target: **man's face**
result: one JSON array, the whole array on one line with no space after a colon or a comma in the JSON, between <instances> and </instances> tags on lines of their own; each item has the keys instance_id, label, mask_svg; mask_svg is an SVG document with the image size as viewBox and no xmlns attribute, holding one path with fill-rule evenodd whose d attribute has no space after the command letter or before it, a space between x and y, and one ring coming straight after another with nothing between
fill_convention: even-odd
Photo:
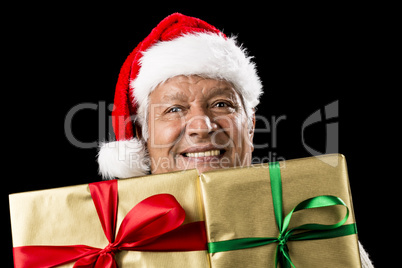
<instances>
[{"instance_id":1,"label":"man's face","mask_svg":"<svg viewBox=\"0 0 402 268\"><path fill-rule=\"evenodd\" d=\"M204 78L197 76L176 76L159 85L150 95L149 99L148 122L149 137L147 142L147 146L151 161L151 173L155 174L181 170L197 168L200 172L227 167L240 166L246 166L251 164L251 156L253 149L252 143L254 127L250 129L244 107L241 99L231 84L225 81Z\"/></svg>"}]
</instances>

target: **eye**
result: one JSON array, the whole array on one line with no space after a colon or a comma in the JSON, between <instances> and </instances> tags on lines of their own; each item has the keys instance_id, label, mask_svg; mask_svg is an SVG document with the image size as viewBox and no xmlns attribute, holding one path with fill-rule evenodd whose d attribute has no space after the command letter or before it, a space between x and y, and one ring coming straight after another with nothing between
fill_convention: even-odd
<instances>
[{"instance_id":1,"label":"eye","mask_svg":"<svg viewBox=\"0 0 402 268\"><path fill-rule=\"evenodd\" d=\"M175 106L173 107L172 107L166 111L168 112L166 113L175 113L183 111L182 110L182 108Z\"/></svg>"},{"instance_id":2,"label":"eye","mask_svg":"<svg viewBox=\"0 0 402 268\"><path fill-rule=\"evenodd\" d=\"M220 108L224 107L228 107L229 105L227 103L223 102L218 102L213 106L216 107Z\"/></svg>"}]
</instances>

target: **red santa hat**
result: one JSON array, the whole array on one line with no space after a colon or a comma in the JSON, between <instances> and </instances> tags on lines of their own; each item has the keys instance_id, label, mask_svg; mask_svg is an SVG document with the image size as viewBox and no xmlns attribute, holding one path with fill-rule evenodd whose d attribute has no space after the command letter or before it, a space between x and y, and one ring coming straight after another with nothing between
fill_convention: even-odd
<instances>
[{"instance_id":1,"label":"red santa hat","mask_svg":"<svg viewBox=\"0 0 402 268\"><path fill-rule=\"evenodd\" d=\"M262 86L256 71L255 65L242 47L237 44L234 37L229 38L213 26L199 19L175 13L162 20L142 42L128 56L121 69L115 91L114 106L112 113L112 120L116 141L102 143L98 155L99 170L104 179L136 177L147 174L150 168L150 164L145 143L148 137L147 126L147 118L148 96L159 84L174 76L183 75L199 75L205 77L225 80L232 83L242 98L249 115L259 102L259 97L262 92ZM142 139L135 138L135 123L142 127Z\"/></svg>"}]
</instances>

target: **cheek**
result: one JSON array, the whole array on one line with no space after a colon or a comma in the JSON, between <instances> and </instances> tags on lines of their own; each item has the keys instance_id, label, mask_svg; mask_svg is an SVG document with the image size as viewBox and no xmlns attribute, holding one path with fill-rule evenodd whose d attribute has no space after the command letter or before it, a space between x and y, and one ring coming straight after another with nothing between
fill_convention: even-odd
<instances>
[{"instance_id":1,"label":"cheek","mask_svg":"<svg viewBox=\"0 0 402 268\"><path fill-rule=\"evenodd\" d=\"M227 137L228 136L231 141L231 146L234 153L240 153L244 152L245 153L252 151L253 146L251 137L249 131L247 119L245 115L240 115L238 114L233 116L222 118L216 121L224 131Z\"/></svg>"},{"instance_id":2,"label":"cheek","mask_svg":"<svg viewBox=\"0 0 402 268\"><path fill-rule=\"evenodd\" d=\"M247 133L247 128L246 119L242 117L244 116L238 115L230 115L232 116L227 116L216 118L215 121L225 132L237 145L239 138L240 136L241 138L244 134L242 133Z\"/></svg>"},{"instance_id":3,"label":"cheek","mask_svg":"<svg viewBox=\"0 0 402 268\"><path fill-rule=\"evenodd\" d=\"M170 122L154 120L150 120L150 123L148 127L150 135L148 141L148 148L152 150L167 151L177 142L180 136L181 130L180 124L176 122Z\"/></svg>"}]
</instances>

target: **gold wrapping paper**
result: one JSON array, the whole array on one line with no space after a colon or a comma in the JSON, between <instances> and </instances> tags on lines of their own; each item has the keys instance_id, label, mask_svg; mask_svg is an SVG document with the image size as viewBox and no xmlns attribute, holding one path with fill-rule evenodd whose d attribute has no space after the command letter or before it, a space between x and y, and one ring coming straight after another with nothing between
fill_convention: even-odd
<instances>
[{"instance_id":1,"label":"gold wrapping paper","mask_svg":"<svg viewBox=\"0 0 402 268\"><path fill-rule=\"evenodd\" d=\"M74 245L81 244L99 248L107 247L108 242L103 231L89 191L88 185L75 186L13 194L9 195L13 245L14 247L30 245ZM173 194L186 212L185 223L204 220L199 192L198 174L196 170L149 176L123 180L118 180L118 203L117 230L129 210L142 200L152 195L163 193ZM170 252L151 252L123 251L116 254L116 261L120 267L181 267L185 268L192 267L209 267L208 255L206 251ZM70 263L58 267L72 267L74 263Z\"/></svg>"},{"instance_id":2,"label":"gold wrapping paper","mask_svg":"<svg viewBox=\"0 0 402 268\"><path fill-rule=\"evenodd\" d=\"M270 186L268 165L263 164L245 168L236 168L207 172L200 175L201 186L206 220L208 241L212 242L249 237L277 237L279 233L275 220ZM345 159L342 155L335 154L280 162L282 178L284 215L287 215L297 204L306 199L320 195L332 195L337 196L344 200L350 211L350 215L346 224L354 223L355 221ZM335 267L361 267L358 246L358 239L356 234L347 236L329 239L302 241L289 241L288 245L291 258L296 267ZM232 267L273 267L276 243L259 247L210 254L211 267L215 268ZM339 206L323 209L310 209L295 213L292 218L289 228L309 223L333 224L344 218L346 208Z\"/></svg>"}]
</instances>

